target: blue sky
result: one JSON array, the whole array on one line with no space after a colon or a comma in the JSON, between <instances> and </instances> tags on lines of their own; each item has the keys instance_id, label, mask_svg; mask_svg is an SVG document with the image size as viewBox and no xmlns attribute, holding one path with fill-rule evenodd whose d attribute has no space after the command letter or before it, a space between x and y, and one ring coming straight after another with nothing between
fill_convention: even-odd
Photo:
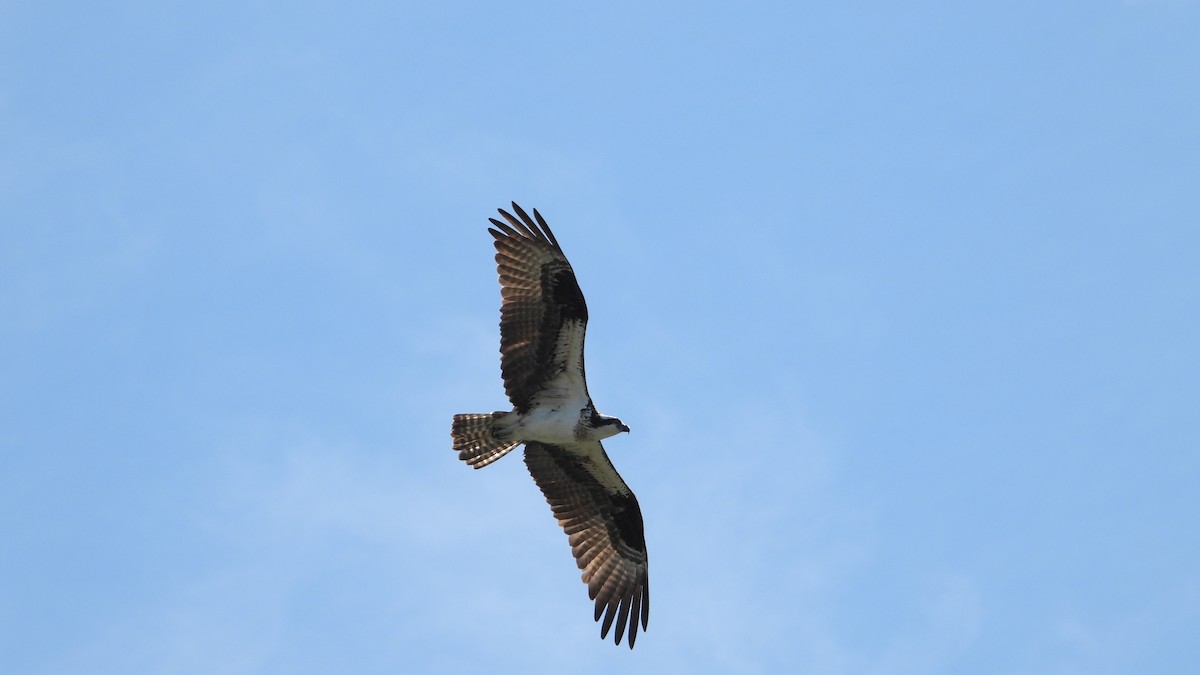
<instances>
[{"instance_id":1,"label":"blue sky","mask_svg":"<svg viewBox=\"0 0 1200 675\"><path fill-rule=\"evenodd\" d=\"M1175 673L1200 671L1200 495L1200 271L1200 3L1184 0L1044 3L370 3L334 7L307 3L2 3L0 17L0 669L13 673L647 672L968 673ZM633 652L601 641L564 537L516 456L476 473L455 460L448 435L451 414L505 408L498 366L498 291L486 218L513 199L546 215L571 259L589 302L588 382L599 407L633 427L606 447L644 508L653 586L651 624Z\"/></svg>"}]
</instances>

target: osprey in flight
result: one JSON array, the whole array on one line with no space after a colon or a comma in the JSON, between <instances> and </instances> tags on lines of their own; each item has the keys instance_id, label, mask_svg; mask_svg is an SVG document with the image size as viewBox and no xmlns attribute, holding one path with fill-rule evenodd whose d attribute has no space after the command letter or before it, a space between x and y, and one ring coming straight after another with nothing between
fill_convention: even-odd
<instances>
[{"instance_id":1,"label":"osprey in flight","mask_svg":"<svg viewBox=\"0 0 1200 675\"><path fill-rule=\"evenodd\" d=\"M595 608L595 620L603 619L601 635L603 640L616 620L615 643L619 644L628 625L628 647L633 648L639 620L645 631L649 614L648 565L641 512L637 500L611 463L599 441L630 430L621 420L598 413L587 391L583 352L588 309L571 267L551 230L535 208L532 219L515 201L512 206L519 219L500 208L505 223L491 218L501 291L501 366L506 392L514 408L511 412L454 415L452 427L453 446L463 461L477 470L497 460L521 443L525 443L525 463L566 534Z\"/></svg>"}]
</instances>

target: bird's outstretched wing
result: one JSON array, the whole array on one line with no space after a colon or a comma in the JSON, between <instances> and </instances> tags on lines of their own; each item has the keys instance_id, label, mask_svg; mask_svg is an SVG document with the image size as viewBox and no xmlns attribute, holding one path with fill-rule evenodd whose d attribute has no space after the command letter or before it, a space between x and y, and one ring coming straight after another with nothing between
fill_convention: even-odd
<instances>
[{"instance_id":1,"label":"bird's outstretched wing","mask_svg":"<svg viewBox=\"0 0 1200 675\"><path fill-rule=\"evenodd\" d=\"M601 635L604 639L616 620L615 642L619 644L627 626L629 648L634 647L638 622L646 630L649 611L648 562L641 511L635 496L615 470L599 442L584 443L560 446L527 441L525 455L526 466L548 501L556 518L566 533L591 599L595 600L595 620L603 619Z\"/></svg>"},{"instance_id":2,"label":"bird's outstretched wing","mask_svg":"<svg viewBox=\"0 0 1200 675\"><path fill-rule=\"evenodd\" d=\"M515 408L522 413L530 408L532 399L547 381L568 367L577 369L583 382L583 344L587 318L586 304L570 264L545 221L535 208L533 219L514 202L512 206L517 218L500 208L499 213L506 220L488 219L495 227L488 230L495 237L496 259L502 294L501 317L501 364L506 392Z\"/></svg>"}]
</instances>

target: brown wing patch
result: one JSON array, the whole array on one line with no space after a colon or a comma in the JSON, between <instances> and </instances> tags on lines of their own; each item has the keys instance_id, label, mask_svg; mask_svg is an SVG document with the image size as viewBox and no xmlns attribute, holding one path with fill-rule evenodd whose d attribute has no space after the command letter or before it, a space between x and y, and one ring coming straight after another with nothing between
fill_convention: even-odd
<instances>
[{"instance_id":1,"label":"brown wing patch","mask_svg":"<svg viewBox=\"0 0 1200 675\"><path fill-rule=\"evenodd\" d=\"M598 443L594 444L598 452L592 455L568 451L558 446L532 442L526 444L525 459L528 469L545 496L556 518L566 533L591 599L595 600L595 621L603 619L601 635L605 637L616 620L615 642L619 645L627 627L628 643L631 649L636 639L638 622L646 630L649 611L648 563L641 512L636 498L618 474Z\"/></svg>"},{"instance_id":2,"label":"brown wing patch","mask_svg":"<svg viewBox=\"0 0 1200 675\"><path fill-rule=\"evenodd\" d=\"M518 218L500 208L499 213L506 220L488 219L496 227L488 229L495 239L496 259L502 295L500 330L501 334L502 371L506 391L515 408L524 412L542 384L565 365L551 363L559 330L565 320L583 321L586 325L587 313L586 304L570 265L545 221L535 209L533 219L514 202L512 206Z\"/></svg>"}]
</instances>

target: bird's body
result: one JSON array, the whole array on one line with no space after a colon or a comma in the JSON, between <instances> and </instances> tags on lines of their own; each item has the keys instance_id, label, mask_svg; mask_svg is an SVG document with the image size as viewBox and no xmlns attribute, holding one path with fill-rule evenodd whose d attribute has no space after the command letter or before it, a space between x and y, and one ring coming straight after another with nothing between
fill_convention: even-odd
<instances>
[{"instance_id":1,"label":"bird's body","mask_svg":"<svg viewBox=\"0 0 1200 675\"><path fill-rule=\"evenodd\" d=\"M526 464L568 537L591 598L596 602L595 620L603 617L602 638L616 620L615 641L619 644L628 624L628 646L633 647L639 621L645 631L649 612L648 568L641 512L636 499L613 466L599 441L629 430L619 419L598 414L587 390L583 351L587 321L587 307L570 265L544 219L534 210L536 221L513 202L518 218L500 209L506 223L491 219L502 292L501 323L502 372L513 411L455 415L452 430L455 451L472 467L481 469L524 442Z\"/></svg>"}]
</instances>

